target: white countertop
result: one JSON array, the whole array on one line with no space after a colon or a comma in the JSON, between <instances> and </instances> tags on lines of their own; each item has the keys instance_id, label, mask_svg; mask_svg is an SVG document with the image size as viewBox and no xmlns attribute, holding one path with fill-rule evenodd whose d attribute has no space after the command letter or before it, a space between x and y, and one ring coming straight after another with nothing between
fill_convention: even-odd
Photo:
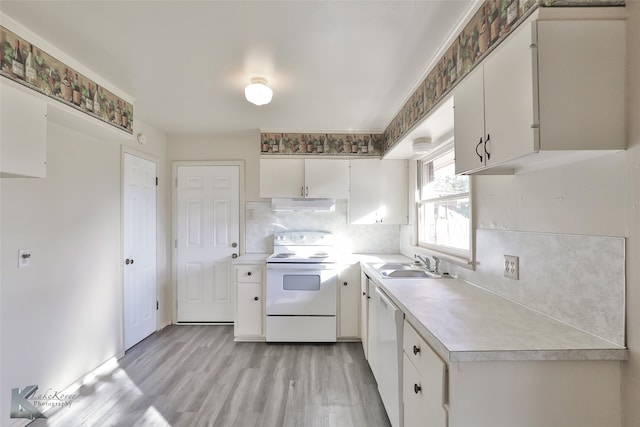
<instances>
[{"instance_id":1,"label":"white countertop","mask_svg":"<svg viewBox=\"0 0 640 427\"><path fill-rule=\"evenodd\" d=\"M363 270L379 284L405 314L406 318L444 360L453 362L503 360L626 360L628 356L626 349L475 286L453 278L437 279L411 278L391 279L380 276L369 264L382 262L413 261L402 256L376 256L366 255L361 258Z\"/></svg>"},{"instance_id":2,"label":"white countertop","mask_svg":"<svg viewBox=\"0 0 640 427\"><path fill-rule=\"evenodd\" d=\"M232 260L232 264L236 265L245 264L263 264L266 262L266 258L271 254L255 254L245 254L238 257Z\"/></svg>"}]
</instances>

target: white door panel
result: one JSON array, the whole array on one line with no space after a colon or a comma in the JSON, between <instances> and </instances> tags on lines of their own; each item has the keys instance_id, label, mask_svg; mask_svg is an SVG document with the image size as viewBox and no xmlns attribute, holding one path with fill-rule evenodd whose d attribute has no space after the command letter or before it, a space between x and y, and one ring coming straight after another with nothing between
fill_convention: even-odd
<instances>
[{"instance_id":1,"label":"white door panel","mask_svg":"<svg viewBox=\"0 0 640 427\"><path fill-rule=\"evenodd\" d=\"M177 247L177 295L178 301L177 322L233 322L234 302L234 295L231 288L231 256L239 251L239 166L182 166L177 169L178 188L177 195L178 218Z\"/></svg>"},{"instance_id":2,"label":"white door panel","mask_svg":"<svg viewBox=\"0 0 640 427\"><path fill-rule=\"evenodd\" d=\"M123 251L125 260L124 271L124 337L125 351L156 330L156 168L156 163L125 153L124 158L124 188L123 192L124 202L124 222Z\"/></svg>"}]
</instances>

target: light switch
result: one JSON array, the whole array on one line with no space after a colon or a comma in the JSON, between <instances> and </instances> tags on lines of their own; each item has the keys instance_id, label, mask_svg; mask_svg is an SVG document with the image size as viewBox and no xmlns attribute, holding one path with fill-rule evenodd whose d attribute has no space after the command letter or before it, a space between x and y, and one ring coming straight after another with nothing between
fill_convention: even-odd
<instances>
[{"instance_id":1,"label":"light switch","mask_svg":"<svg viewBox=\"0 0 640 427\"><path fill-rule=\"evenodd\" d=\"M30 262L31 254L30 250L19 250L18 268L24 268L28 267Z\"/></svg>"}]
</instances>

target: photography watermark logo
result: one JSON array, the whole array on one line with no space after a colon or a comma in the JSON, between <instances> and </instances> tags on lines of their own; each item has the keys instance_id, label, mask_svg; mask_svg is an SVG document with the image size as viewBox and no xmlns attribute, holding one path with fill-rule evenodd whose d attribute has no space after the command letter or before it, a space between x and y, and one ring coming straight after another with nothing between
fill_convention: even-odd
<instances>
[{"instance_id":1,"label":"photography watermark logo","mask_svg":"<svg viewBox=\"0 0 640 427\"><path fill-rule=\"evenodd\" d=\"M12 389L11 397L10 418L26 418L31 419L42 418L46 418L42 411L50 408L63 407L70 407L72 403L79 395L67 394L49 388L45 393L37 394L38 385L30 385L21 389L17 388Z\"/></svg>"}]
</instances>

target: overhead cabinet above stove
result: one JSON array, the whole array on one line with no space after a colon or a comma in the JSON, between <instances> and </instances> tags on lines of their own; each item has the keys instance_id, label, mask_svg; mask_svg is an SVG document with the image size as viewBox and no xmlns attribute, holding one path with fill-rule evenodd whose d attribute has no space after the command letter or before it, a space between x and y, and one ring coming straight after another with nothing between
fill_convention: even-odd
<instances>
[{"instance_id":1,"label":"overhead cabinet above stove","mask_svg":"<svg viewBox=\"0 0 640 427\"><path fill-rule=\"evenodd\" d=\"M349 195L349 161L338 159L260 159L260 198L315 198L348 199Z\"/></svg>"},{"instance_id":2,"label":"overhead cabinet above stove","mask_svg":"<svg viewBox=\"0 0 640 427\"><path fill-rule=\"evenodd\" d=\"M567 161L561 157L591 156L612 150L625 150L625 114L624 95L625 73L625 21L616 19L568 20L544 20L540 18L536 21L525 22L454 89L455 147L456 174L487 173L491 174L516 172Z\"/></svg>"}]
</instances>

